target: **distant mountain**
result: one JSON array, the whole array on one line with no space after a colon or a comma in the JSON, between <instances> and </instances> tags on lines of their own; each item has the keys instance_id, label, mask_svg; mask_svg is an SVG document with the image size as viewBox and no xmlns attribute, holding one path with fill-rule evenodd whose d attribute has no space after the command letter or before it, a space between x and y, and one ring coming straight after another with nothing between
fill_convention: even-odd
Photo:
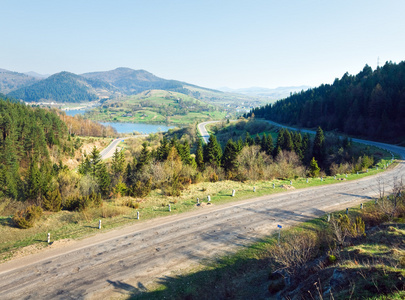
<instances>
[{"instance_id":1,"label":"distant mountain","mask_svg":"<svg viewBox=\"0 0 405 300\"><path fill-rule=\"evenodd\" d=\"M273 89L266 88L260 87L253 87L247 88L233 89L225 87L219 88L222 92L235 93L254 96L264 97L272 99L282 99L287 97L291 94L300 92L304 90L304 91L310 88L310 86L292 86L288 87L280 87Z\"/></svg>"},{"instance_id":2,"label":"distant mountain","mask_svg":"<svg viewBox=\"0 0 405 300\"><path fill-rule=\"evenodd\" d=\"M122 68L122 67L114 70L101 72L95 72L82 74L80 75L84 77L90 79L94 79L106 82L117 88L121 92L125 94L137 94L143 91L152 89L169 90L175 91L183 89L183 85L180 81L162 79L144 70L135 70L128 68Z\"/></svg>"},{"instance_id":3,"label":"distant mountain","mask_svg":"<svg viewBox=\"0 0 405 300\"><path fill-rule=\"evenodd\" d=\"M97 93L97 89L104 89L111 90L115 89L107 83L93 79L88 79L72 73L66 72L60 72L26 87L23 87L8 94L8 96L30 102L37 102L45 100L47 101L64 102L76 102L93 101L99 99Z\"/></svg>"},{"instance_id":4,"label":"distant mountain","mask_svg":"<svg viewBox=\"0 0 405 300\"><path fill-rule=\"evenodd\" d=\"M49 74L40 74L33 71L28 71L30 72L25 72L23 73L29 76L41 79L44 79L50 76Z\"/></svg>"},{"instance_id":5,"label":"distant mountain","mask_svg":"<svg viewBox=\"0 0 405 300\"><path fill-rule=\"evenodd\" d=\"M38 79L32 76L27 75L22 73L14 72L8 70L2 69L0 69L0 92L6 94L10 92L18 89L22 87L30 85L38 81Z\"/></svg>"}]
</instances>

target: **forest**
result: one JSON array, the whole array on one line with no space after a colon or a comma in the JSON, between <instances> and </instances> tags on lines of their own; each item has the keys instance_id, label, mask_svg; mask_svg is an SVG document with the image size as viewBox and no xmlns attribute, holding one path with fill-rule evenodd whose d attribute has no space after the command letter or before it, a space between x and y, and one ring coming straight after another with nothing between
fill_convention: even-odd
<instances>
[{"instance_id":1,"label":"forest","mask_svg":"<svg viewBox=\"0 0 405 300\"><path fill-rule=\"evenodd\" d=\"M388 62L383 66L373 71L367 64L357 75L344 74L341 79L336 79L332 85L324 84L316 88L294 94L287 98L252 110L247 116L254 116L286 124L310 128L319 126L328 131L336 130L342 133L383 141L402 142L405 136L405 61L398 64Z\"/></svg>"}]
</instances>

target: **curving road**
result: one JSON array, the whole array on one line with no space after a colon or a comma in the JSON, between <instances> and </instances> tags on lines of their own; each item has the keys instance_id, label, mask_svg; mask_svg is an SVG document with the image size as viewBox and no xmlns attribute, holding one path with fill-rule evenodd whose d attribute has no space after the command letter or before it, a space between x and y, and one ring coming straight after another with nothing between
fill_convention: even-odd
<instances>
[{"instance_id":1,"label":"curving road","mask_svg":"<svg viewBox=\"0 0 405 300\"><path fill-rule=\"evenodd\" d=\"M107 147L100 152L101 158L102 160L112 157L114 154L115 150L120 142L130 138L137 138L146 137L149 135L135 135L137 136L126 137L114 139Z\"/></svg>"},{"instance_id":2,"label":"curving road","mask_svg":"<svg viewBox=\"0 0 405 300\"><path fill-rule=\"evenodd\" d=\"M336 184L290 191L279 194L254 198L234 203L206 206L184 214L173 215L145 222L136 220L132 225L75 242L63 248L52 248L37 254L0 264L0 299L97 299L118 296L122 293L145 291L148 284L159 279L164 280L165 276L172 276L174 271L199 263L203 259L210 258L238 248L274 231L278 224L290 225L323 215L327 212L359 204L378 194L377 179L385 182L387 187L392 185L394 176L398 178L405 176L405 162L400 160L398 165L381 174L364 178L356 181L342 182ZM405 148L378 143L383 147L396 152L405 158Z\"/></svg>"}]
</instances>

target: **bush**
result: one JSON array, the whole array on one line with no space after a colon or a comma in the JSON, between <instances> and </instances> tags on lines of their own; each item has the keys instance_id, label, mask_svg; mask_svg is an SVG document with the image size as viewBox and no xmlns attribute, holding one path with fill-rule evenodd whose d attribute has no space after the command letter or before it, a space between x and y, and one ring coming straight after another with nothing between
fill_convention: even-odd
<instances>
[{"instance_id":1,"label":"bush","mask_svg":"<svg viewBox=\"0 0 405 300\"><path fill-rule=\"evenodd\" d=\"M88 196L76 196L70 197L66 199L64 204L63 207L64 210L75 211L82 211L90 207L99 207L103 204L102 203L101 195L93 192Z\"/></svg>"},{"instance_id":2,"label":"bush","mask_svg":"<svg viewBox=\"0 0 405 300\"><path fill-rule=\"evenodd\" d=\"M145 183L141 181L137 181L132 187L131 192L132 196L137 197L141 197L141 198L145 197L151 192L152 186L152 178L148 178L150 179Z\"/></svg>"},{"instance_id":3,"label":"bush","mask_svg":"<svg viewBox=\"0 0 405 300\"><path fill-rule=\"evenodd\" d=\"M25 209L19 211L14 215L13 220L14 224L19 228L25 229L30 228L34 225L34 224L42 215L43 211L41 207L35 205L31 205Z\"/></svg>"},{"instance_id":4,"label":"bush","mask_svg":"<svg viewBox=\"0 0 405 300\"><path fill-rule=\"evenodd\" d=\"M61 195L58 188L57 188L53 191L48 191L46 194L44 199L43 200L42 205L45 210L50 211L57 212L61 210L61 206L62 200Z\"/></svg>"}]
</instances>

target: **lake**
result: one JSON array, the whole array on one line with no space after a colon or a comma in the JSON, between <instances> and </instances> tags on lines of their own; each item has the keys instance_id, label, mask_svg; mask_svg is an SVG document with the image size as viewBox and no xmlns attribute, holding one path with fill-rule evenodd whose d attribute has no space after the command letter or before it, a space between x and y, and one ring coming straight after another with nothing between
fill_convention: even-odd
<instances>
[{"instance_id":1,"label":"lake","mask_svg":"<svg viewBox=\"0 0 405 300\"><path fill-rule=\"evenodd\" d=\"M103 125L106 126L110 126L116 129L118 133L131 133L135 131L141 133L146 134L159 132L163 132L167 131L172 128L176 128L173 126L158 125L139 123L129 123L107 122L99 122Z\"/></svg>"},{"instance_id":2,"label":"lake","mask_svg":"<svg viewBox=\"0 0 405 300\"><path fill-rule=\"evenodd\" d=\"M152 133L169 131L168 130L175 127L173 126L158 125L139 123L129 123L109 122L99 122L105 126L110 126L116 129L118 133L131 133L135 131L141 133L147 134ZM73 110L68 110L66 111L66 115L70 116L74 116L79 114L83 115L86 111L87 110L75 109L71 109Z\"/></svg>"},{"instance_id":3,"label":"lake","mask_svg":"<svg viewBox=\"0 0 405 300\"><path fill-rule=\"evenodd\" d=\"M70 116L74 116L80 114L78 115L83 115L86 111L87 110L73 109L71 110L67 110L65 111L66 115Z\"/></svg>"}]
</instances>

